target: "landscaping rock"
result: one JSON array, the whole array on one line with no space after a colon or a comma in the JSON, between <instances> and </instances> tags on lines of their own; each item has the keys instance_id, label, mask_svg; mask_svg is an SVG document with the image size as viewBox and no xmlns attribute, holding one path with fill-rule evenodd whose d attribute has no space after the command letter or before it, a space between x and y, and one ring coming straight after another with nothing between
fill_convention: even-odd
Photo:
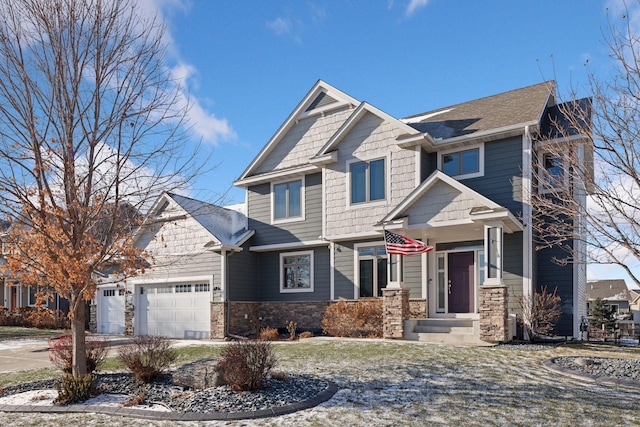
<instances>
[{"instance_id":1,"label":"landscaping rock","mask_svg":"<svg viewBox=\"0 0 640 427\"><path fill-rule=\"evenodd\" d=\"M172 374L173 384L179 386L186 387L197 390L201 390L222 385L225 383L219 374L219 361L216 357L211 359L205 359L183 365Z\"/></svg>"}]
</instances>

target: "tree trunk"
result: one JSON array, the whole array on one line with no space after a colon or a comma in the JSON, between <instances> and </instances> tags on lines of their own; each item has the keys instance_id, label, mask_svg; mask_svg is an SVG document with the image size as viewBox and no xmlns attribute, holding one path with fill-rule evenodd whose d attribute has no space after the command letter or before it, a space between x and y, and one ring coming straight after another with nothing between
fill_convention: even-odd
<instances>
[{"instance_id":1,"label":"tree trunk","mask_svg":"<svg viewBox=\"0 0 640 427\"><path fill-rule=\"evenodd\" d=\"M87 374L86 348L85 337L85 300L79 300L72 304L73 314L71 321L72 349L72 374L75 376L83 376Z\"/></svg>"}]
</instances>

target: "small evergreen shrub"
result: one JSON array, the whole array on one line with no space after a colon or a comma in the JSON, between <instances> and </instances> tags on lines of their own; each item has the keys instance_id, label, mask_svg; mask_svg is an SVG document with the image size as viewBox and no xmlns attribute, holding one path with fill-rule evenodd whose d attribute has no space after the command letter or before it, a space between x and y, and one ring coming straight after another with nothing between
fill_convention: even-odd
<instances>
[{"instance_id":1,"label":"small evergreen shrub","mask_svg":"<svg viewBox=\"0 0 640 427\"><path fill-rule=\"evenodd\" d=\"M276 357L273 352L272 345L268 342L263 341L261 342L233 342L226 345L221 352L221 359L219 365L219 370L220 374L226 383L232 388L238 390L251 391L260 389L264 380L277 363Z\"/></svg>"},{"instance_id":2,"label":"small evergreen shrub","mask_svg":"<svg viewBox=\"0 0 640 427\"><path fill-rule=\"evenodd\" d=\"M277 328L266 327L261 329L258 338L262 341L275 341L279 338L279 334Z\"/></svg>"},{"instance_id":3,"label":"small evergreen shrub","mask_svg":"<svg viewBox=\"0 0 640 427\"><path fill-rule=\"evenodd\" d=\"M378 299L371 299L369 300L360 300L356 302L348 303L341 301L328 307L322 320L323 330L327 334L338 337L358 337L377 338L382 337L382 301Z\"/></svg>"},{"instance_id":4,"label":"small evergreen shrub","mask_svg":"<svg viewBox=\"0 0 640 427\"><path fill-rule=\"evenodd\" d=\"M72 374L73 358L72 339L71 335L64 335L59 337L49 339L49 360L57 367L67 374ZM92 373L101 368L106 358L108 350L106 341L102 339L91 337L85 341L86 355L87 372Z\"/></svg>"},{"instance_id":5,"label":"small evergreen shrub","mask_svg":"<svg viewBox=\"0 0 640 427\"><path fill-rule=\"evenodd\" d=\"M131 343L121 347L119 351L119 358L122 362L138 380L148 383L162 376L164 372L176 359L176 354L171 348L171 342L166 338L159 336L136 336Z\"/></svg>"},{"instance_id":6,"label":"small evergreen shrub","mask_svg":"<svg viewBox=\"0 0 640 427\"><path fill-rule=\"evenodd\" d=\"M67 405L83 402L97 395L97 390L95 378L90 374L83 376L76 376L69 374L64 374L61 379L56 382L56 387L58 391L58 395L54 400L54 404Z\"/></svg>"}]
</instances>

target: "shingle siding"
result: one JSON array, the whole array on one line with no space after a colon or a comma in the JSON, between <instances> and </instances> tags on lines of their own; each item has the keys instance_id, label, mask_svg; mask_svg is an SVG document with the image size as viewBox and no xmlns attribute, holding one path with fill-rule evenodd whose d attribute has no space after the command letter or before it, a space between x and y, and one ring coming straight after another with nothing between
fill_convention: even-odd
<instances>
[{"instance_id":1,"label":"shingle siding","mask_svg":"<svg viewBox=\"0 0 640 427\"><path fill-rule=\"evenodd\" d=\"M305 208L305 220L271 224L271 184L267 183L250 187L247 193L249 215L249 229L255 230L255 234L251 241L254 246L317 240L322 233L322 173L317 173L305 176L305 194L304 198Z\"/></svg>"}]
</instances>

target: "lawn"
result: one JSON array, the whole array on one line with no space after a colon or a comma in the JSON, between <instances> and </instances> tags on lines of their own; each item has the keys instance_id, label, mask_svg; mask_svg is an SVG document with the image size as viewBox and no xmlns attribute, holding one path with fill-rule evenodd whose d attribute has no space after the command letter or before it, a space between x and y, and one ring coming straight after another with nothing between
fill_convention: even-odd
<instances>
[{"instance_id":1,"label":"lawn","mask_svg":"<svg viewBox=\"0 0 640 427\"><path fill-rule=\"evenodd\" d=\"M45 329L31 328L12 326L0 326L0 340L15 339L42 338L49 338L70 333L70 330L57 330Z\"/></svg>"},{"instance_id":2,"label":"lawn","mask_svg":"<svg viewBox=\"0 0 640 427\"><path fill-rule=\"evenodd\" d=\"M619 350L613 347L580 345L532 350L515 346L483 347L457 347L394 342L334 340L304 340L297 343L279 343L274 345L280 362L278 369L288 372L313 374L334 381L339 387L338 393L327 402L315 408L280 417L226 423L201 423L197 425L266 426L341 426L364 425L387 426L459 425L470 426L502 425L509 426L555 425L636 425L640 407L637 390L587 383L559 375L542 368L540 361L551 357L568 355L640 358L640 353L635 349ZM114 425L118 426L175 425L168 422L118 418L92 414L53 415L27 414L1 414L4 424L50 426L74 423L89 426ZM220 346L199 346L179 349L180 360L184 362L219 354Z\"/></svg>"}]
</instances>

